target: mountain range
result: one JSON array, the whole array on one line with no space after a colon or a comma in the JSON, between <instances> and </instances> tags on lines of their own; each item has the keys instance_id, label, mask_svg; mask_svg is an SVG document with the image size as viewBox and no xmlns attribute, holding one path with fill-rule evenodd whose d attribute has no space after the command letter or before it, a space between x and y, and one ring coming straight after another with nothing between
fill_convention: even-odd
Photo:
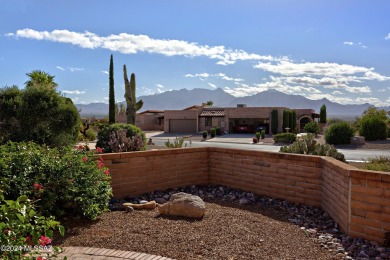
<instances>
[{"instance_id":1,"label":"mountain range","mask_svg":"<svg viewBox=\"0 0 390 260\"><path fill-rule=\"evenodd\" d=\"M353 117L361 115L371 104L347 104L345 105L333 102L325 98L318 100L311 100L299 95L290 95L274 90L268 90L251 96L239 97L235 97L227 93L220 88L212 90L198 88L190 90L185 89L169 91L158 94L142 96L138 97L137 100L143 99L144 104L140 112L147 110L171 110L182 109L194 105L199 105L208 101L213 101L213 106L220 107L235 107L239 104L244 104L248 107L278 107L299 108L308 108L313 109L319 113L320 107L325 103L328 116L339 117ZM101 116L108 115L108 104L104 103L93 103L89 104L75 104L80 111L81 116ZM390 110L390 107L381 107L380 109Z\"/></svg>"}]
</instances>

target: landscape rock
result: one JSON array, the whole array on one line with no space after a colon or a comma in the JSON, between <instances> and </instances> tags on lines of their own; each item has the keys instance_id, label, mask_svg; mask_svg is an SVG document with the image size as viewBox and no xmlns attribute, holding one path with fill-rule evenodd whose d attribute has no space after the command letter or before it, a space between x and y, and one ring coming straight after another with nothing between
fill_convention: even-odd
<instances>
[{"instance_id":1,"label":"landscape rock","mask_svg":"<svg viewBox=\"0 0 390 260\"><path fill-rule=\"evenodd\" d=\"M179 216L193 218L202 218L205 213L205 204L203 200L198 196L189 194L182 192L178 192L180 193L173 194L168 202L162 205L159 205L158 208L160 214L164 215Z\"/></svg>"},{"instance_id":2,"label":"landscape rock","mask_svg":"<svg viewBox=\"0 0 390 260\"><path fill-rule=\"evenodd\" d=\"M159 197L155 199L156 203L161 204L163 204L167 202L167 200L163 198Z\"/></svg>"},{"instance_id":3,"label":"landscape rock","mask_svg":"<svg viewBox=\"0 0 390 260\"><path fill-rule=\"evenodd\" d=\"M125 207L123 208L130 207L137 210L147 209L148 210L152 210L156 208L157 204L155 201L150 201L143 204L126 203L123 203L122 206Z\"/></svg>"}]
</instances>

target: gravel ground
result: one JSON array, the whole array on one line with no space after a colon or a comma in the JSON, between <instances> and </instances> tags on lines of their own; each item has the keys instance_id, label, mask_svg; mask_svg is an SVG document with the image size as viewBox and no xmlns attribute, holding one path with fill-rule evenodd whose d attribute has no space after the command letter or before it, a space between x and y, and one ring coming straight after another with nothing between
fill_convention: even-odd
<instances>
[{"instance_id":1,"label":"gravel ground","mask_svg":"<svg viewBox=\"0 0 390 260\"><path fill-rule=\"evenodd\" d=\"M106 213L96 222L80 221L68 223L63 223L67 228L65 240L59 241L59 246L83 246L135 251L164 256L179 259L338 259L335 255L323 249L311 239L298 227L287 222L282 212L251 206L239 206L229 203L210 202L205 204L207 209L206 216L201 220L196 221L180 218L174 218L160 217L157 210L149 211L137 211L130 213L119 211Z\"/></svg>"},{"instance_id":2,"label":"gravel ground","mask_svg":"<svg viewBox=\"0 0 390 260\"><path fill-rule=\"evenodd\" d=\"M232 189L220 186L193 186L177 189L171 189L165 192L156 192L137 197L130 197L125 200L111 200L110 207L114 211L103 214L97 221L66 219L60 221L67 228L65 237L54 237L55 244L61 246L83 246L136 251L179 259L337 259L390 259L390 248L381 246L376 243L357 238L351 238L341 233L337 226L329 216L320 209L291 203L281 200L256 196L252 193ZM195 220L173 217L164 217L159 215L158 210L125 212L119 210L124 201L136 203L142 200L155 200L164 203L173 193L184 192L200 196L206 203L206 216L201 220Z\"/></svg>"}]
</instances>

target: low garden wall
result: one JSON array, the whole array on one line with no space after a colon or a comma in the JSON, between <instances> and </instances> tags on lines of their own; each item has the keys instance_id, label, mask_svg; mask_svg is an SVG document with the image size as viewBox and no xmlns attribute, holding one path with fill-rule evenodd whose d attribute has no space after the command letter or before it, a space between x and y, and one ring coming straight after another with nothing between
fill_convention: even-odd
<instances>
[{"instance_id":1,"label":"low garden wall","mask_svg":"<svg viewBox=\"0 0 390 260\"><path fill-rule=\"evenodd\" d=\"M379 172L359 170L352 166L340 162L332 158L291 154L218 148L186 148L184 149L172 149L103 155L106 166L110 168L113 192L116 198L138 195L148 192L192 185L205 185L209 184L222 185L240 189L260 195L265 195L307 205L320 207L334 219L342 231L352 236L364 238L383 243L386 232L390 232L390 174Z\"/></svg>"}]
</instances>

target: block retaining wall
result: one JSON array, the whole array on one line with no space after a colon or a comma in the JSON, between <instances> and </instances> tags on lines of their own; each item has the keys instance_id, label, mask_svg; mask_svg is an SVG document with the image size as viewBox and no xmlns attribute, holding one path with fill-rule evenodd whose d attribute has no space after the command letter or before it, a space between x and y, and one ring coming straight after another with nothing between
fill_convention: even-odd
<instances>
[{"instance_id":1,"label":"block retaining wall","mask_svg":"<svg viewBox=\"0 0 390 260\"><path fill-rule=\"evenodd\" d=\"M335 220L343 232L355 237L359 237L383 243L386 232L390 232L390 173L360 170L354 167L331 158L324 157L245 150L217 148L186 148L111 154L106 154L102 156L111 173L113 193L116 198L139 195L147 192L191 185L222 185L276 198L280 198L293 202L320 207Z\"/></svg>"}]
</instances>

